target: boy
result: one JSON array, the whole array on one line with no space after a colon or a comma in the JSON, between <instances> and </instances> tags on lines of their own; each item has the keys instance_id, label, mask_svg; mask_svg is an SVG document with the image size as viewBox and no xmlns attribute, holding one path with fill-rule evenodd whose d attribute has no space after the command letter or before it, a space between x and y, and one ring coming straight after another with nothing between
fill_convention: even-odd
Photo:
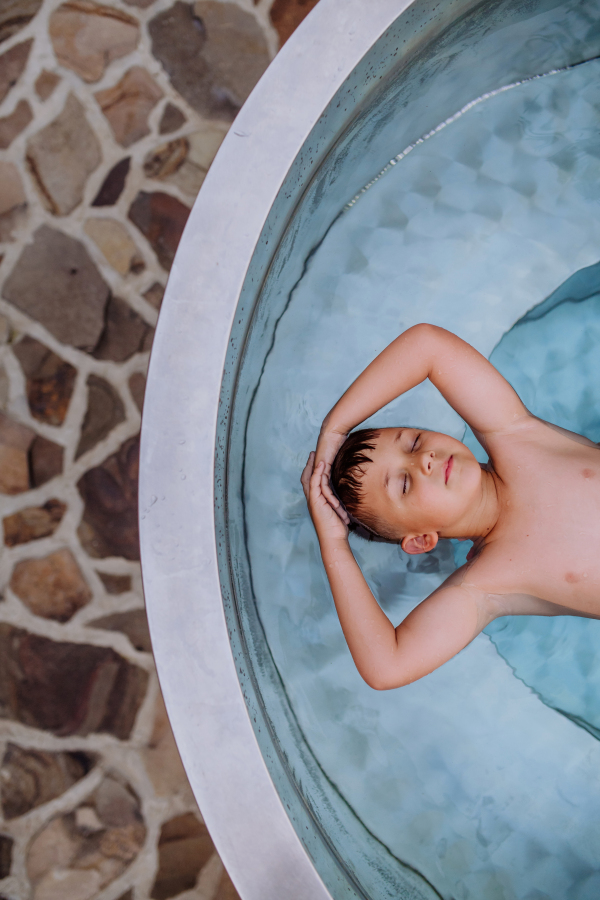
<instances>
[{"instance_id":1,"label":"boy","mask_svg":"<svg viewBox=\"0 0 600 900\"><path fill-rule=\"evenodd\" d=\"M396 688L416 680L436 669L470 643L494 618L507 615L573 615L600 619L600 453L596 443L539 419L529 413L511 386L480 353L449 331L421 323L404 332L369 365L334 406L323 422L316 451L311 453L301 479L343 632L358 670L368 685L379 690ZM440 538L467 538L475 541L467 562L394 628L374 598L350 550L347 531L356 523L386 540L397 541L409 555L432 551ZM395 398L428 378L469 425L490 457L487 465L480 465L464 444L446 435L413 428L371 429L348 436L350 430Z\"/></svg>"}]
</instances>

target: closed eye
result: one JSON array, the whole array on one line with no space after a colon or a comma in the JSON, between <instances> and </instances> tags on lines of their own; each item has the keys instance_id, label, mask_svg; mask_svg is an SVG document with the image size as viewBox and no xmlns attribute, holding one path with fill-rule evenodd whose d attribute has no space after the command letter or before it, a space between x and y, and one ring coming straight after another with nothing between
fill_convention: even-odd
<instances>
[{"instance_id":1,"label":"closed eye","mask_svg":"<svg viewBox=\"0 0 600 900\"><path fill-rule=\"evenodd\" d=\"M413 443L411 450L411 452L416 450L417 449L417 445L421 437L421 433L418 433Z\"/></svg>"}]
</instances>

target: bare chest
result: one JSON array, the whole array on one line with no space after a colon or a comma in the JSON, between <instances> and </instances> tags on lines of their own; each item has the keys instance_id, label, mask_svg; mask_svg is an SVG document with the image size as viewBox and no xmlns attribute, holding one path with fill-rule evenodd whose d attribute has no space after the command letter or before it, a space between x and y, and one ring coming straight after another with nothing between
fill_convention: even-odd
<instances>
[{"instance_id":1,"label":"bare chest","mask_svg":"<svg viewBox=\"0 0 600 900\"><path fill-rule=\"evenodd\" d=\"M561 439L547 446L525 446L507 462L512 472L502 496L503 509L497 533L493 535L486 565L490 581L501 587L501 594L533 598L583 615L600 616L600 450Z\"/></svg>"}]
</instances>

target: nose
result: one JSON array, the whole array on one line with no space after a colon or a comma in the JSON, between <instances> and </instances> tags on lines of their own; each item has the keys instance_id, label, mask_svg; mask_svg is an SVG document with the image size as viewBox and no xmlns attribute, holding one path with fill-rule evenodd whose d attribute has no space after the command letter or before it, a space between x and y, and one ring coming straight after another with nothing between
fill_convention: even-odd
<instances>
[{"instance_id":1,"label":"nose","mask_svg":"<svg viewBox=\"0 0 600 900\"><path fill-rule=\"evenodd\" d=\"M421 470L425 475L429 475L433 472L435 455L434 451L425 451L421 454L420 461L420 466Z\"/></svg>"}]
</instances>

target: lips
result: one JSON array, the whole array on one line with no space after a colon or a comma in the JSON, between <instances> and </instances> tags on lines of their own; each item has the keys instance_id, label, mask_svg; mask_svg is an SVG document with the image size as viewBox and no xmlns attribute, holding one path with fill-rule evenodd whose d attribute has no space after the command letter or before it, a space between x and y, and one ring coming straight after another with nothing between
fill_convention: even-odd
<instances>
[{"instance_id":1,"label":"lips","mask_svg":"<svg viewBox=\"0 0 600 900\"><path fill-rule=\"evenodd\" d=\"M451 455L446 463L444 472L445 482L447 485L452 470L453 464L453 456Z\"/></svg>"}]
</instances>

